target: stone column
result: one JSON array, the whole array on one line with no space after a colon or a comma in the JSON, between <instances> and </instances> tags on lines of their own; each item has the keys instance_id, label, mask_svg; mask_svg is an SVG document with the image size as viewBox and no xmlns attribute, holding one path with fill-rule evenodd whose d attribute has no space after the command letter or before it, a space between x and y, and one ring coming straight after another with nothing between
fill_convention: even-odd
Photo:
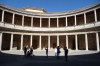
<instances>
[{"instance_id":1,"label":"stone column","mask_svg":"<svg viewBox=\"0 0 100 66\"><path fill-rule=\"evenodd\" d=\"M96 41L97 47L97 51L100 51L99 44L99 36L97 31L96 36Z\"/></svg>"},{"instance_id":2,"label":"stone column","mask_svg":"<svg viewBox=\"0 0 100 66\"><path fill-rule=\"evenodd\" d=\"M0 50L1 52L2 44L2 35L3 33L1 31L0 36Z\"/></svg>"},{"instance_id":3,"label":"stone column","mask_svg":"<svg viewBox=\"0 0 100 66\"><path fill-rule=\"evenodd\" d=\"M14 24L14 20L15 14L13 12L12 23L13 24Z\"/></svg>"},{"instance_id":4,"label":"stone column","mask_svg":"<svg viewBox=\"0 0 100 66\"><path fill-rule=\"evenodd\" d=\"M39 48L41 51L41 36L40 34L39 43Z\"/></svg>"},{"instance_id":5,"label":"stone column","mask_svg":"<svg viewBox=\"0 0 100 66\"><path fill-rule=\"evenodd\" d=\"M20 50L24 49L23 48L23 33L21 36L21 46Z\"/></svg>"},{"instance_id":6,"label":"stone column","mask_svg":"<svg viewBox=\"0 0 100 66\"><path fill-rule=\"evenodd\" d=\"M22 16L22 25L24 28L24 16Z\"/></svg>"},{"instance_id":7,"label":"stone column","mask_svg":"<svg viewBox=\"0 0 100 66\"><path fill-rule=\"evenodd\" d=\"M11 38L10 45L10 50L12 50L13 42L13 34L11 34Z\"/></svg>"},{"instance_id":8,"label":"stone column","mask_svg":"<svg viewBox=\"0 0 100 66\"><path fill-rule=\"evenodd\" d=\"M57 29L59 26L59 20L57 16Z\"/></svg>"},{"instance_id":9,"label":"stone column","mask_svg":"<svg viewBox=\"0 0 100 66\"><path fill-rule=\"evenodd\" d=\"M42 26L42 18L40 18L40 29Z\"/></svg>"},{"instance_id":10,"label":"stone column","mask_svg":"<svg viewBox=\"0 0 100 66\"><path fill-rule=\"evenodd\" d=\"M77 25L76 20L76 14L75 17L75 27Z\"/></svg>"},{"instance_id":11,"label":"stone column","mask_svg":"<svg viewBox=\"0 0 100 66\"><path fill-rule=\"evenodd\" d=\"M50 29L50 19L49 17L48 26Z\"/></svg>"},{"instance_id":12,"label":"stone column","mask_svg":"<svg viewBox=\"0 0 100 66\"><path fill-rule=\"evenodd\" d=\"M68 26L67 23L67 16L66 19L66 28Z\"/></svg>"},{"instance_id":13,"label":"stone column","mask_svg":"<svg viewBox=\"0 0 100 66\"><path fill-rule=\"evenodd\" d=\"M59 35L57 35L57 46L59 46Z\"/></svg>"},{"instance_id":14,"label":"stone column","mask_svg":"<svg viewBox=\"0 0 100 66\"><path fill-rule=\"evenodd\" d=\"M48 37L48 49L50 49L50 34Z\"/></svg>"},{"instance_id":15,"label":"stone column","mask_svg":"<svg viewBox=\"0 0 100 66\"><path fill-rule=\"evenodd\" d=\"M66 46L68 50L68 35L66 35Z\"/></svg>"},{"instance_id":16,"label":"stone column","mask_svg":"<svg viewBox=\"0 0 100 66\"><path fill-rule=\"evenodd\" d=\"M95 22L97 22L97 17L96 10L94 10L94 12Z\"/></svg>"},{"instance_id":17,"label":"stone column","mask_svg":"<svg viewBox=\"0 0 100 66\"><path fill-rule=\"evenodd\" d=\"M75 35L75 38L76 50L78 50L78 45L77 40L78 42L77 37L77 35Z\"/></svg>"},{"instance_id":18,"label":"stone column","mask_svg":"<svg viewBox=\"0 0 100 66\"><path fill-rule=\"evenodd\" d=\"M30 39L30 48L32 46L32 42L33 36L31 34Z\"/></svg>"},{"instance_id":19,"label":"stone column","mask_svg":"<svg viewBox=\"0 0 100 66\"><path fill-rule=\"evenodd\" d=\"M84 13L84 24L86 24L86 13Z\"/></svg>"},{"instance_id":20,"label":"stone column","mask_svg":"<svg viewBox=\"0 0 100 66\"><path fill-rule=\"evenodd\" d=\"M86 51L88 51L88 38L86 33L85 36L85 41L86 47Z\"/></svg>"},{"instance_id":21,"label":"stone column","mask_svg":"<svg viewBox=\"0 0 100 66\"><path fill-rule=\"evenodd\" d=\"M4 11L2 11L2 22L4 22Z\"/></svg>"},{"instance_id":22,"label":"stone column","mask_svg":"<svg viewBox=\"0 0 100 66\"><path fill-rule=\"evenodd\" d=\"M33 17L31 17L31 27L33 27Z\"/></svg>"}]
</instances>

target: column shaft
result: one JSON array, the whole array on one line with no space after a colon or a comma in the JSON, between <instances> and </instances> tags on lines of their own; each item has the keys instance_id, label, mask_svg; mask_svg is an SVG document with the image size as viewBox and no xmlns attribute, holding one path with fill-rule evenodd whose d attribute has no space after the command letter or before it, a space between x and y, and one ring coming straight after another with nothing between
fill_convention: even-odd
<instances>
[{"instance_id":1,"label":"column shaft","mask_svg":"<svg viewBox=\"0 0 100 66\"><path fill-rule=\"evenodd\" d=\"M50 29L50 17L48 23L49 21L48 26Z\"/></svg>"},{"instance_id":2,"label":"column shaft","mask_svg":"<svg viewBox=\"0 0 100 66\"><path fill-rule=\"evenodd\" d=\"M31 34L30 39L30 48L32 45L33 36Z\"/></svg>"},{"instance_id":3,"label":"column shaft","mask_svg":"<svg viewBox=\"0 0 100 66\"><path fill-rule=\"evenodd\" d=\"M33 17L31 17L31 27L33 27Z\"/></svg>"},{"instance_id":4,"label":"column shaft","mask_svg":"<svg viewBox=\"0 0 100 66\"><path fill-rule=\"evenodd\" d=\"M59 27L59 19L57 17L57 27Z\"/></svg>"},{"instance_id":5,"label":"column shaft","mask_svg":"<svg viewBox=\"0 0 100 66\"><path fill-rule=\"evenodd\" d=\"M66 46L68 50L68 35L66 35Z\"/></svg>"},{"instance_id":6,"label":"column shaft","mask_svg":"<svg viewBox=\"0 0 100 66\"><path fill-rule=\"evenodd\" d=\"M100 51L99 44L99 36L97 32L96 34L96 39L97 47L97 51Z\"/></svg>"},{"instance_id":7,"label":"column shaft","mask_svg":"<svg viewBox=\"0 0 100 66\"><path fill-rule=\"evenodd\" d=\"M59 35L57 35L57 46L59 46Z\"/></svg>"},{"instance_id":8,"label":"column shaft","mask_svg":"<svg viewBox=\"0 0 100 66\"><path fill-rule=\"evenodd\" d=\"M67 16L66 18L66 28L67 26Z\"/></svg>"},{"instance_id":9,"label":"column shaft","mask_svg":"<svg viewBox=\"0 0 100 66\"><path fill-rule=\"evenodd\" d=\"M4 11L2 11L2 22L4 22Z\"/></svg>"},{"instance_id":10,"label":"column shaft","mask_svg":"<svg viewBox=\"0 0 100 66\"><path fill-rule=\"evenodd\" d=\"M48 37L48 49L50 49L50 34Z\"/></svg>"},{"instance_id":11,"label":"column shaft","mask_svg":"<svg viewBox=\"0 0 100 66\"><path fill-rule=\"evenodd\" d=\"M10 50L12 50L13 42L13 34L11 34L11 38L10 45Z\"/></svg>"},{"instance_id":12,"label":"column shaft","mask_svg":"<svg viewBox=\"0 0 100 66\"><path fill-rule=\"evenodd\" d=\"M13 24L14 24L14 20L15 14L13 12L12 23Z\"/></svg>"},{"instance_id":13,"label":"column shaft","mask_svg":"<svg viewBox=\"0 0 100 66\"><path fill-rule=\"evenodd\" d=\"M75 35L75 38L76 50L78 50L78 45L77 40L78 42L77 37L77 35Z\"/></svg>"},{"instance_id":14,"label":"column shaft","mask_svg":"<svg viewBox=\"0 0 100 66\"><path fill-rule=\"evenodd\" d=\"M22 26L24 26L24 16L22 16Z\"/></svg>"},{"instance_id":15,"label":"column shaft","mask_svg":"<svg viewBox=\"0 0 100 66\"><path fill-rule=\"evenodd\" d=\"M42 27L42 18L40 18L40 27Z\"/></svg>"},{"instance_id":16,"label":"column shaft","mask_svg":"<svg viewBox=\"0 0 100 66\"><path fill-rule=\"evenodd\" d=\"M84 24L86 24L86 13L84 13Z\"/></svg>"},{"instance_id":17,"label":"column shaft","mask_svg":"<svg viewBox=\"0 0 100 66\"><path fill-rule=\"evenodd\" d=\"M20 50L22 50L23 46L23 35L21 35L21 46Z\"/></svg>"},{"instance_id":18,"label":"column shaft","mask_svg":"<svg viewBox=\"0 0 100 66\"><path fill-rule=\"evenodd\" d=\"M75 27L77 25L76 20L76 14L75 17Z\"/></svg>"},{"instance_id":19,"label":"column shaft","mask_svg":"<svg viewBox=\"0 0 100 66\"><path fill-rule=\"evenodd\" d=\"M39 45L39 49L41 49L41 36L40 34Z\"/></svg>"},{"instance_id":20,"label":"column shaft","mask_svg":"<svg viewBox=\"0 0 100 66\"><path fill-rule=\"evenodd\" d=\"M97 17L96 10L94 10L94 12L95 22L97 22Z\"/></svg>"},{"instance_id":21,"label":"column shaft","mask_svg":"<svg viewBox=\"0 0 100 66\"><path fill-rule=\"evenodd\" d=\"M0 52L2 48L2 33L0 33Z\"/></svg>"},{"instance_id":22,"label":"column shaft","mask_svg":"<svg viewBox=\"0 0 100 66\"><path fill-rule=\"evenodd\" d=\"M87 34L85 34L85 39L86 49L88 52L88 39Z\"/></svg>"}]
</instances>

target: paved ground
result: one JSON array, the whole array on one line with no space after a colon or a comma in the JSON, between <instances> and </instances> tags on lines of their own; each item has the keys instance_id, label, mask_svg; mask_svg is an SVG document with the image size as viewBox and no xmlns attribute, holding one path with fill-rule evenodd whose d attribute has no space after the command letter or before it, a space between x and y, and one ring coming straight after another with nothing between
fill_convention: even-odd
<instances>
[{"instance_id":1,"label":"paved ground","mask_svg":"<svg viewBox=\"0 0 100 66\"><path fill-rule=\"evenodd\" d=\"M36 56L25 58L23 58L23 51L4 51L0 52L0 66L100 66L100 52L92 51L69 51L68 57L68 61L63 61L65 60L64 57L64 52L62 51L60 55L60 59L56 59L56 57L54 55L54 51L49 51L49 58L45 58L45 51L34 51L34 55Z\"/></svg>"}]
</instances>

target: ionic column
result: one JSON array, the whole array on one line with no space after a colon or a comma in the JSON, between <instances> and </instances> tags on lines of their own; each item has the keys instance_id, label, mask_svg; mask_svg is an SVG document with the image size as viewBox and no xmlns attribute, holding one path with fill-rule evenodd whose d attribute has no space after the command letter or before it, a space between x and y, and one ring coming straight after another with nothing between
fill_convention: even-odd
<instances>
[{"instance_id":1,"label":"ionic column","mask_svg":"<svg viewBox=\"0 0 100 66\"><path fill-rule=\"evenodd\" d=\"M2 11L2 22L4 22L4 11Z\"/></svg>"},{"instance_id":2,"label":"ionic column","mask_svg":"<svg viewBox=\"0 0 100 66\"><path fill-rule=\"evenodd\" d=\"M96 10L94 10L95 22L97 22L97 17Z\"/></svg>"},{"instance_id":3,"label":"ionic column","mask_svg":"<svg viewBox=\"0 0 100 66\"><path fill-rule=\"evenodd\" d=\"M66 28L67 26L67 16L66 18Z\"/></svg>"},{"instance_id":4,"label":"ionic column","mask_svg":"<svg viewBox=\"0 0 100 66\"><path fill-rule=\"evenodd\" d=\"M40 18L40 29L42 26L42 18Z\"/></svg>"},{"instance_id":5,"label":"ionic column","mask_svg":"<svg viewBox=\"0 0 100 66\"><path fill-rule=\"evenodd\" d=\"M48 49L50 49L50 34L48 37Z\"/></svg>"},{"instance_id":6,"label":"ionic column","mask_svg":"<svg viewBox=\"0 0 100 66\"><path fill-rule=\"evenodd\" d=\"M78 46L77 39L77 35L75 35L75 38L76 50L78 50Z\"/></svg>"},{"instance_id":7,"label":"ionic column","mask_svg":"<svg viewBox=\"0 0 100 66\"><path fill-rule=\"evenodd\" d=\"M75 17L75 27L77 25L76 20L76 14Z\"/></svg>"},{"instance_id":8,"label":"ionic column","mask_svg":"<svg viewBox=\"0 0 100 66\"><path fill-rule=\"evenodd\" d=\"M59 27L59 20L57 16L57 27Z\"/></svg>"},{"instance_id":9,"label":"ionic column","mask_svg":"<svg viewBox=\"0 0 100 66\"><path fill-rule=\"evenodd\" d=\"M86 13L84 13L84 24L86 24Z\"/></svg>"},{"instance_id":10,"label":"ionic column","mask_svg":"<svg viewBox=\"0 0 100 66\"><path fill-rule=\"evenodd\" d=\"M13 12L12 24L14 24L14 20L15 14Z\"/></svg>"},{"instance_id":11,"label":"ionic column","mask_svg":"<svg viewBox=\"0 0 100 66\"><path fill-rule=\"evenodd\" d=\"M13 34L11 34L11 38L10 45L10 50L12 50L13 42Z\"/></svg>"},{"instance_id":12,"label":"ionic column","mask_svg":"<svg viewBox=\"0 0 100 66\"><path fill-rule=\"evenodd\" d=\"M66 46L68 50L68 35L66 35Z\"/></svg>"},{"instance_id":13,"label":"ionic column","mask_svg":"<svg viewBox=\"0 0 100 66\"><path fill-rule=\"evenodd\" d=\"M49 17L48 26L50 29L50 19Z\"/></svg>"},{"instance_id":14,"label":"ionic column","mask_svg":"<svg viewBox=\"0 0 100 66\"><path fill-rule=\"evenodd\" d=\"M31 17L31 27L33 27L33 17Z\"/></svg>"},{"instance_id":15,"label":"ionic column","mask_svg":"<svg viewBox=\"0 0 100 66\"><path fill-rule=\"evenodd\" d=\"M1 52L2 44L2 31L0 34L0 50Z\"/></svg>"},{"instance_id":16,"label":"ionic column","mask_svg":"<svg viewBox=\"0 0 100 66\"><path fill-rule=\"evenodd\" d=\"M96 36L96 41L97 47L97 51L100 51L99 44L99 36L97 31Z\"/></svg>"},{"instance_id":17,"label":"ionic column","mask_svg":"<svg viewBox=\"0 0 100 66\"><path fill-rule=\"evenodd\" d=\"M24 16L22 16L22 26L24 26Z\"/></svg>"},{"instance_id":18,"label":"ionic column","mask_svg":"<svg viewBox=\"0 0 100 66\"><path fill-rule=\"evenodd\" d=\"M30 39L30 48L32 45L32 40L33 38L31 34Z\"/></svg>"},{"instance_id":19,"label":"ionic column","mask_svg":"<svg viewBox=\"0 0 100 66\"><path fill-rule=\"evenodd\" d=\"M41 36L40 34L39 43L39 49L41 49Z\"/></svg>"},{"instance_id":20,"label":"ionic column","mask_svg":"<svg viewBox=\"0 0 100 66\"><path fill-rule=\"evenodd\" d=\"M87 34L85 34L85 39L86 49L88 52L88 39Z\"/></svg>"},{"instance_id":21,"label":"ionic column","mask_svg":"<svg viewBox=\"0 0 100 66\"><path fill-rule=\"evenodd\" d=\"M22 50L23 46L23 33L21 36L21 46L20 50Z\"/></svg>"},{"instance_id":22,"label":"ionic column","mask_svg":"<svg viewBox=\"0 0 100 66\"><path fill-rule=\"evenodd\" d=\"M57 35L57 46L59 46L59 35Z\"/></svg>"}]
</instances>

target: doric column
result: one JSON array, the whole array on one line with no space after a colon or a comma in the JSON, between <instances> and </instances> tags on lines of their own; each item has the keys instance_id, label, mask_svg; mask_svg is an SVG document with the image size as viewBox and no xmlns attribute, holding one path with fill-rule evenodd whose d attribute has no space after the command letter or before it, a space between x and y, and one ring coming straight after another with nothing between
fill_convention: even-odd
<instances>
[{"instance_id":1,"label":"doric column","mask_svg":"<svg viewBox=\"0 0 100 66\"><path fill-rule=\"evenodd\" d=\"M66 35L66 46L68 50L68 35Z\"/></svg>"},{"instance_id":2,"label":"doric column","mask_svg":"<svg viewBox=\"0 0 100 66\"><path fill-rule=\"evenodd\" d=\"M39 43L39 49L41 49L41 36L40 34Z\"/></svg>"},{"instance_id":3,"label":"doric column","mask_svg":"<svg viewBox=\"0 0 100 66\"><path fill-rule=\"evenodd\" d=\"M95 22L97 22L97 17L96 10L94 10L94 12Z\"/></svg>"},{"instance_id":4,"label":"doric column","mask_svg":"<svg viewBox=\"0 0 100 66\"><path fill-rule=\"evenodd\" d=\"M22 16L22 26L24 26L24 16Z\"/></svg>"},{"instance_id":5,"label":"doric column","mask_svg":"<svg viewBox=\"0 0 100 66\"><path fill-rule=\"evenodd\" d=\"M33 27L33 17L31 17L31 27Z\"/></svg>"},{"instance_id":6,"label":"doric column","mask_svg":"<svg viewBox=\"0 0 100 66\"><path fill-rule=\"evenodd\" d=\"M50 34L48 37L48 49L50 49Z\"/></svg>"},{"instance_id":7,"label":"doric column","mask_svg":"<svg viewBox=\"0 0 100 66\"><path fill-rule=\"evenodd\" d=\"M87 34L85 34L85 39L86 49L88 52L88 39Z\"/></svg>"},{"instance_id":8,"label":"doric column","mask_svg":"<svg viewBox=\"0 0 100 66\"><path fill-rule=\"evenodd\" d=\"M67 16L66 18L66 28L67 26Z\"/></svg>"},{"instance_id":9,"label":"doric column","mask_svg":"<svg viewBox=\"0 0 100 66\"><path fill-rule=\"evenodd\" d=\"M75 17L75 27L77 25L76 20L76 14Z\"/></svg>"},{"instance_id":10,"label":"doric column","mask_svg":"<svg viewBox=\"0 0 100 66\"><path fill-rule=\"evenodd\" d=\"M0 34L0 50L1 52L2 44L2 31Z\"/></svg>"},{"instance_id":11,"label":"doric column","mask_svg":"<svg viewBox=\"0 0 100 66\"><path fill-rule=\"evenodd\" d=\"M12 23L13 24L14 24L14 20L15 14L13 12Z\"/></svg>"},{"instance_id":12,"label":"doric column","mask_svg":"<svg viewBox=\"0 0 100 66\"><path fill-rule=\"evenodd\" d=\"M75 38L76 50L78 50L78 45L77 40L78 42L77 37L77 35L75 35Z\"/></svg>"},{"instance_id":13,"label":"doric column","mask_svg":"<svg viewBox=\"0 0 100 66\"><path fill-rule=\"evenodd\" d=\"M59 46L59 35L57 35L57 46Z\"/></svg>"},{"instance_id":14,"label":"doric column","mask_svg":"<svg viewBox=\"0 0 100 66\"><path fill-rule=\"evenodd\" d=\"M30 48L32 46L32 42L33 36L31 34L30 39Z\"/></svg>"},{"instance_id":15,"label":"doric column","mask_svg":"<svg viewBox=\"0 0 100 66\"><path fill-rule=\"evenodd\" d=\"M84 24L86 24L86 13L84 13Z\"/></svg>"},{"instance_id":16,"label":"doric column","mask_svg":"<svg viewBox=\"0 0 100 66\"><path fill-rule=\"evenodd\" d=\"M23 48L23 33L21 36L21 46L20 50L24 49Z\"/></svg>"},{"instance_id":17,"label":"doric column","mask_svg":"<svg viewBox=\"0 0 100 66\"><path fill-rule=\"evenodd\" d=\"M40 27L42 27L42 18L40 18Z\"/></svg>"},{"instance_id":18,"label":"doric column","mask_svg":"<svg viewBox=\"0 0 100 66\"><path fill-rule=\"evenodd\" d=\"M13 34L11 34L11 38L10 45L10 50L12 50L13 42Z\"/></svg>"},{"instance_id":19,"label":"doric column","mask_svg":"<svg viewBox=\"0 0 100 66\"><path fill-rule=\"evenodd\" d=\"M50 29L50 19L49 17L48 26Z\"/></svg>"},{"instance_id":20,"label":"doric column","mask_svg":"<svg viewBox=\"0 0 100 66\"><path fill-rule=\"evenodd\" d=\"M57 16L57 27L59 27L59 20Z\"/></svg>"},{"instance_id":21,"label":"doric column","mask_svg":"<svg viewBox=\"0 0 100 66\"><path fill-rule=\"evenodd\" d=\"M2 11L2 22L4 22L4 11Z\"/></svg>"},{"instance_id":22,"label":"doric column","mask_svg":"<svg viewBox=\"0 0 100 66\"><path fill-rule=\"evenodd\" d=\"M96 36L96 41L97 47L97 51L100 51L99 44L99 36L97 31Z\"/></svg>"}]
</instances>

